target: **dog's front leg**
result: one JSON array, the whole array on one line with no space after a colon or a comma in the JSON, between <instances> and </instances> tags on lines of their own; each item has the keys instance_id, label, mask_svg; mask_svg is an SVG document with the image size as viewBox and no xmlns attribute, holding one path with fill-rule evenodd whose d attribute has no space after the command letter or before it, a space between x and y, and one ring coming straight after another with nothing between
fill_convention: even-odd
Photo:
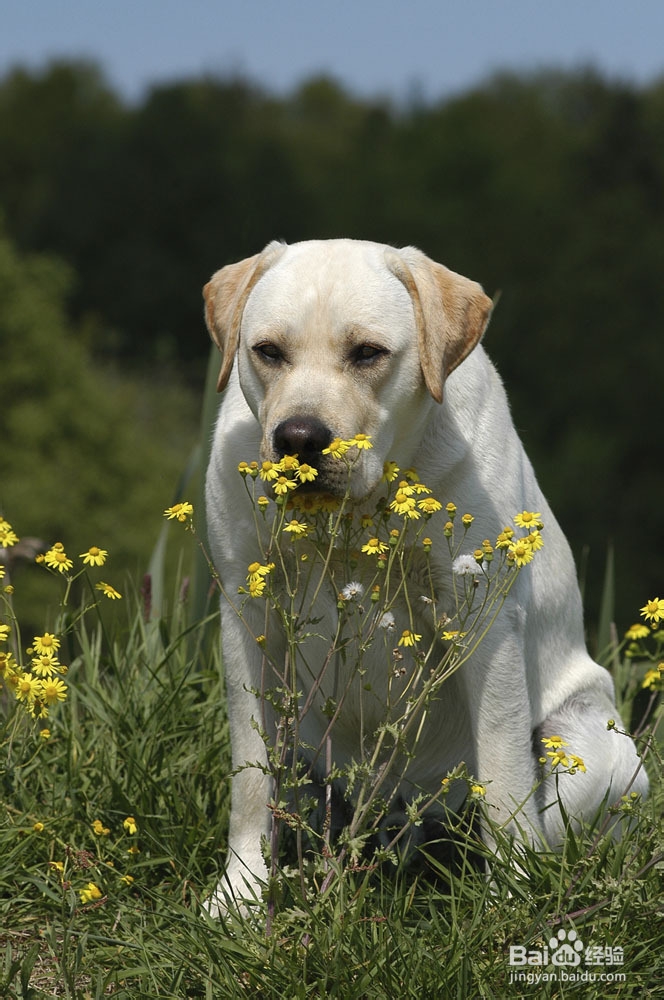
<instances>
[{"instance_id":1,"label":"dog's front leg","mask_svg":"<svg viewBox=\"0 0 664 1000\"><path fill-rule=\"evenodd\" d=\"M501 637L493 635L493 642L487 641L479 654L461 670L470 713L475 751L475 776L486 788L486 801L489 819L520 839L536 844L542 840L542 825L533 791L538 775L532 748L531 712L526 681L526 668L518 639L506 632ZM488 846L495 847L495 839L487 823L482 836Z\"/></svg>"},{"instance_id":2,"label":"dog's front leg","mask_svg":"<svg viewBox=\"0 0 664 1000\"><path fill-rule=\"evenodd\" d=\"M235 612L222 602L222 639L233 769L229 841L224 874L208 904L208 911L214 916L245 899L260 898L262 885L267 879L268 873L263 854L263 838L269 837L270 815L268 804L272 797L272 779L268 771L268 757L265 743L263 705L257 692L261 690L261 652L255 640Z\"/></svg>"}]
</instances>

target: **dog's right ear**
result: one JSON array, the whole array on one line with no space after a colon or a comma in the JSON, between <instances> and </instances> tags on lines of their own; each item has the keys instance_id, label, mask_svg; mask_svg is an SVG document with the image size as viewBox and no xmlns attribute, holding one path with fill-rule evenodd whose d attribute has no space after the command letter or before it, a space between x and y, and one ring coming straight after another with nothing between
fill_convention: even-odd
<instances>
[{"instance_id":1,"label":"dog's right ear","mask_svg":"<svg viewBox=\"0 0 664 1000\"><path fill-rule=\"evenodd\" d=\"M260 254L224 267L215 273L203 289L205 304L205 320L210 334L220 351L222 358L221 367L216 390L220 392L227 386L239 340L240 326L245 305L250 293L258 281L285 249L284 243L272 242Z\"/></svg>"}]
</instances>

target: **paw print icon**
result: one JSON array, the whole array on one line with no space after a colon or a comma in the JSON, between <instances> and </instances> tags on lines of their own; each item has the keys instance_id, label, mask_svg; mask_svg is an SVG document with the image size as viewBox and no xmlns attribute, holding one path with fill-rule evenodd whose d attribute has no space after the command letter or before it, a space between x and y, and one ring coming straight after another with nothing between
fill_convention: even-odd
<instances>
[{"instance_id":1,"label":"paw print icon","mask_svg":"<svg viewBox=\"0 0 664 1000\"><path fill-rule=\"evenodd\" d=\"M580 964L581 960L581 953L584 949L583 943L574 929L567 931L562 929L557 932L557 937L552 937L549 941L549 946L551 954L551 961L554 966L576 966Z\"/></svg>"}]
</instances>

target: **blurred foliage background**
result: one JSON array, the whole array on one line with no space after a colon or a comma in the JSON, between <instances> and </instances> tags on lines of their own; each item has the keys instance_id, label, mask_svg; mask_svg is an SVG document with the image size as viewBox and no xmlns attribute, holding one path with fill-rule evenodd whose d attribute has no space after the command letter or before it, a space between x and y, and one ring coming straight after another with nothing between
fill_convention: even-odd
<instances>
[{"instance_id":1,"label":"blurred foliage background","mask_svg":"<svg viewBox=\"0 0 664 1000\"><path fill-rule=\"evenodd\" d=\"M202 318L201 286L217 267L254 253L270 240L346 236L417 247L502 295L485 342L508 387L515 421L547 494L572 544L584 580L590 623L597 613L608 546L615 545L618 609L627 626L647 596L660 592L664 520L661 485L662 324L664 309L664 81L641 89L585 71L521 76L499 74L470 92L432 104L357 99L330 78L312 79L280 99L242 79L199 78L156 87L138 104L123 103L94 64L66 62L37 71L14 70L0 80L0 509L20 534L64 541L73 553L96 543L112 551L114 566L144 572L180 474L196 441L209 344Z\"/></svg>"}]
</instances>

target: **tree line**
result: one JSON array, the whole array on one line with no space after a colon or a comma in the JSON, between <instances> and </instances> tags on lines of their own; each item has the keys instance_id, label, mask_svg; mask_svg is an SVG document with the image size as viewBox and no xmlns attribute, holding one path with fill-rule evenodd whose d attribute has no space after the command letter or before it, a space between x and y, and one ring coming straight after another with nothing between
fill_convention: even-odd
<instances>
[{"instance_id":1,"label":"tree line","mask_svg":"<svg viewBox=\"0 0 664 1000\"><path fill-rule=\"evenodd\" d=\"M202 321L201 286L216 268L259 251L269 240L345 236L418 246L435 259L481 282L489 294L501 293L485 343L506 382L517 426L581 564L584 547L590 548L591 602L596 601L608 543L615 542L620 598L632 610L662 583L658 567L664 531L659 452L664 291L664 81L641 89L587 70L572 73L500 74L464 94L428 104L357 98L330 78L311 79L286 97L277 97L244 79L198 78L155 87L136 105L124 102L93 63L65 62L37 71L13 69L0 82L0 210L13 255L47 254L65 263L73 277L62 302L67 333L97 365L113 364L139 378L178 377L197 391L202 383L209 344ZM15 406L14 392L0 368L5 412ZM12 420L14 439L21 449L20 421ZM48 367L48 347L37 364Z\"/></svg>"}]
</instances>

